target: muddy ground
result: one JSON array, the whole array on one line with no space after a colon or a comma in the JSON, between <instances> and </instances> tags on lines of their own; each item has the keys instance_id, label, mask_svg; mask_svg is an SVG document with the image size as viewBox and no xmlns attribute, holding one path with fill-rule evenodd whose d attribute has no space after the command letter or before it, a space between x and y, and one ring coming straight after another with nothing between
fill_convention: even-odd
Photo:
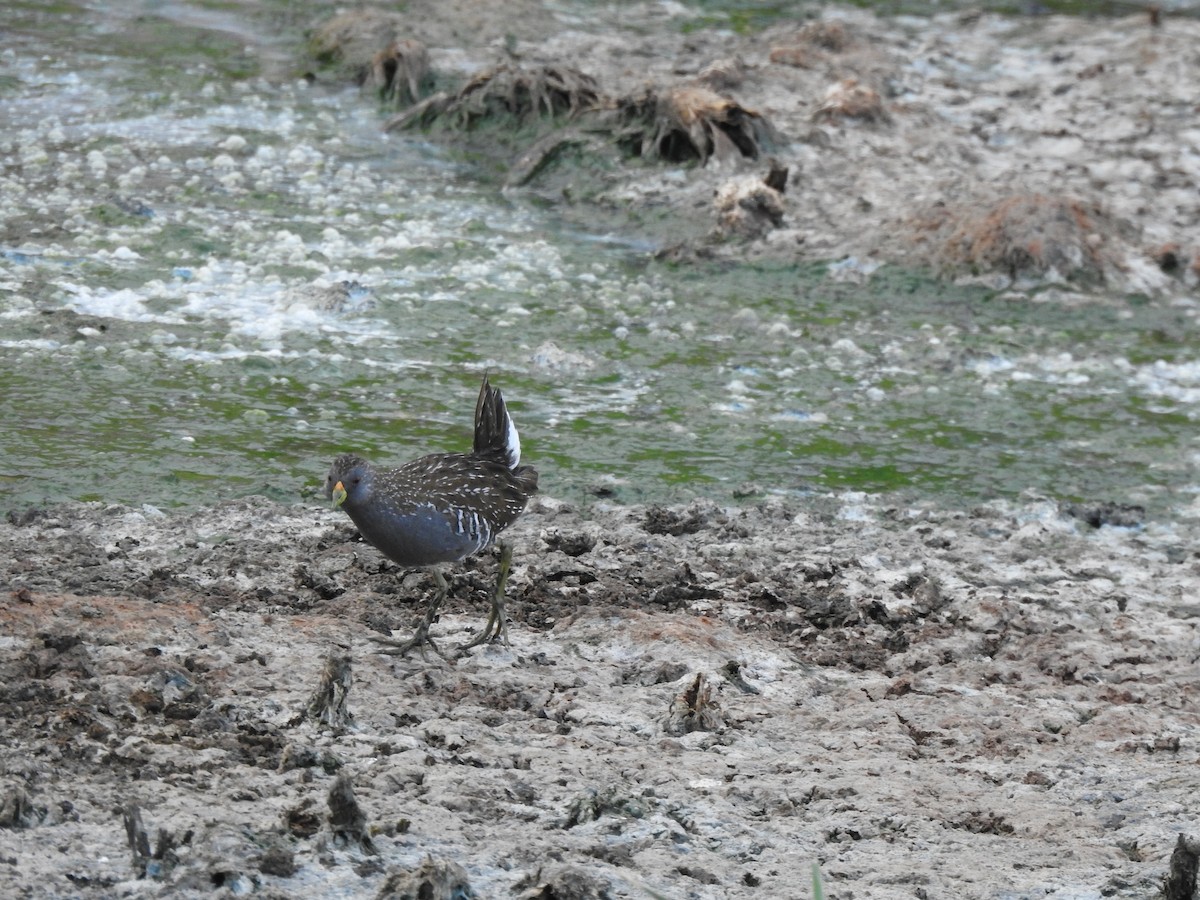
<instances>
[{"instance_id":1,"label":"muddy ground","mask_svg":"<svg viewBox=\"0 0 1200 900\"><path fill-rule=\"evenodd\" d=\"M815 862L831 898L1155 897L1179 834L1196 834L1200 589L1196 526L1142 522L1138 510L1104 505L1066 510L1044 501L955 512L884 506L850 495L739 508L573 508L541 497L511 532L517 558L510 586L511 647L489 645L452 660L382 656L371 637L415 623L434 584L426 573L401 571L362 542L341 513L253 499L187 513L81 504L13 512L0 527L0 717L0 894L16 897L174 895L610 898L808 897ZM483 624L496 559L488 555L454 569L452 594L433 633L449 649Z\"/></svg>"},{"instance_id":2,"label":"muddy ground","mask_svg":"<svg viewBox=\"0 0 1200 900\"><path fill-rule=\"evenodd\" d=\"M1067 510L1039 500L962 511L898 508L851 496L769 502L737 509L570 508L543 497L512 530L517 563L510 585L511 647L487 646L456 660L381 655L371 636L410 629L433 586L428 574L402 572L360 541L341 514L250 499L188 513L85 504L12 511L0 536L0 896L124 896L668 898L808 897L815 863L831 898L1145 898L1157 895L1178 835L1198 833L1200 511L1163 523L1114 505ZM753 35L679 29L668 5L615 6L598 28L555 7L416 3L407 6L436 71L467 74L502 58L535 65L569 59L615 93L717 73L743 104L770 117L785 137L773 154L791 173L777 221L722 226L721 187L765 172L767 160L615 169L581 209L624 208L694 228L682 253L824 259L902 259L1008 276L1042 253L1041 273L1081 262L1083 276L1152 295L1185 293L1196 286L1195 21L1139 15L1115 24L1055 17L1006 22L978 13L894 22L844 10L844 43L797 23ZM484 621L495 559L488 555L454 570L453 594L433 632L444 647L465 641ZM877 92L884 116L846 116L827 92L851 77ZM572 202L567 166L524 188Z\"/></svg>"},{"instance_id":3,"label":"muddy ground","mask_svg":"<svg viewBox=\"0 0 1200 900\"><path fill-rule=\"evenodd\" d=\"M848 6L798 7L766 28L743 27L716 14L706 24L683 5L552 6L529 0L513 5L416 1L340 32L345 55L366 66L374 50L395 36L425 45L432 87L453 94L472 77L503 67L507 74L413 132L493 158L510 190L537 196L583 227L645 233L669 259L841 261L839 277L866 278L880 264L896 263L1019 290L1050 283L1167 296L1193 293L1200 279L1199 132L1194 128L1200 20L1150 7L1119 18L1048 15L999 16L972 8L928 18L877 16ZM538 124L530 94L544 111L556 98L571 115ZM593 81L577 92L579 75Z\"/></svg>"}]
</instances>

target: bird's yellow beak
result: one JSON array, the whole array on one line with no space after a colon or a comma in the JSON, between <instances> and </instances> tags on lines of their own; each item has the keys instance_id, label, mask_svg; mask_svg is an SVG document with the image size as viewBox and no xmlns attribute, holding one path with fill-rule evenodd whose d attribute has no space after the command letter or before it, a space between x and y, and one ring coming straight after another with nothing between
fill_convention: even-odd
<instances>
[{"instance_id":1,"label":"bird's yellow beak","mask_svg":"<svg viewBox=\"0 0 1200 900\"><path fill-rule=\"evenodd\" d=\"M334 487L331 493L333 508L338 508L344 503L347 498L347 492L344 487L343 483L339 480Z\"/></svg>"}]
</instances>

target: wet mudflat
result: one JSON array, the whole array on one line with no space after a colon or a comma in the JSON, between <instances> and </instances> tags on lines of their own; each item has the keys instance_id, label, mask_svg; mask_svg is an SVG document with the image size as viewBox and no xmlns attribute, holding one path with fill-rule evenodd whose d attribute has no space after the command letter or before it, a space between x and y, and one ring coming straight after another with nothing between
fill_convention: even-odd
<instances>
[{"instance_id":1,"label":"wet mudflat","mask_svg":"<svg viewBox=\"0 0 1200 900\"><path fill-rule=\"evenodd\" d=\"M509 589L511 647L487 646L452 661L379 655L372 635L406 631L419 617L433 579L394 568L333 512L251 499L187 513L84 504L29 510L0 525L0 541L12 550L3 577L0 884L8 896L414 896L422 882L441 897L466 884L479 897L809 897L811 865L819 864L829 897L1150 897L1162 881L1177 834L1191 830L1198 734L1195 527L1104 524L1137 511L1099 508L1067 512L1045 501L956 512L879 507L858 494L801 504L575 509L544 498L512 529L517 561ZM447 651L483 624L496 561L486 556L459 568L435 636Z\"/></svg>"}]
</instances>

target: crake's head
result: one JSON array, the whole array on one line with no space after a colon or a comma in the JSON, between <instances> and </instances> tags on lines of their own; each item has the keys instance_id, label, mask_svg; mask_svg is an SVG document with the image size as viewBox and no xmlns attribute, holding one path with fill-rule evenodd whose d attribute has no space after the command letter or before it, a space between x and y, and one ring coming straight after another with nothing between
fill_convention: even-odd
<instances>
[{"instance_id":1,"label":"crake's head","mask_svg":"<svg viewBox=\"0 0 1200 900\"><path fill-rule=\"evenodd\" d=\"M370 472L370 464L359 456L352 454L338 455L333 462L326 478L324 490L325 496L332 501L334 509L347 504L353 505L364 497Z\"/></svg>"}]
</instances>

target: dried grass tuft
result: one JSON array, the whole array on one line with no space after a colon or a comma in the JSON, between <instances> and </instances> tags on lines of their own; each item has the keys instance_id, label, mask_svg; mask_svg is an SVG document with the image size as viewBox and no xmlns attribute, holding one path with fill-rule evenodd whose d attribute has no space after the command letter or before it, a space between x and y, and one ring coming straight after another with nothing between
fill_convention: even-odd
<instances>
[{"instance_id":1,"label":"dried grass tuft","mask_svg":"<svg viewBox=\"0 0 1200 900\"><path fill-rule=\"evenodd\" d=\"M1097 203L1069 197L1036 193L1012 195L986 207L939 205L911 219L917 240L930 248L933 263L950 268L968 268L975 272L1002 271L1014 278L1021 274L1045 275L1054 272L1065 278L1103 279L1105 269L1114 263L1108 248L1121 230L1115 220Z\"/></svg>"},{"instance_id":2,"label":"dried grass tuft","mask_svg":"<svg viewBox=\"0 0 1200 900\"><path fill-rule=\"evenodd\" d=\"M527 68L505 64L480 72L457 92L439 92L389 122L385 128L392 130L414 127L429 127L436 124L459 130L470 130L487 121L523 121L538 117L572 117L596 105L600 99L599 85L591 76L570 67L550 65Z\"/></svg>"},{"instance_id":3,"label":"dried grass tuft","mask_svg":"<svg viewBox=\"0 0 1200 900\"><path fill-rule=\"evenodd\" d=\"M617 101L616 110L619 126L615 134L619 144L634 155L650 160L681 162L697 158L702 166L714 157L721 161L737 158L756 159L771 145L774 131L763 116L708 88L697 85L684 85L660 92L647 87L641 94L627 96Z\"/></svg>"}]
</instances>

